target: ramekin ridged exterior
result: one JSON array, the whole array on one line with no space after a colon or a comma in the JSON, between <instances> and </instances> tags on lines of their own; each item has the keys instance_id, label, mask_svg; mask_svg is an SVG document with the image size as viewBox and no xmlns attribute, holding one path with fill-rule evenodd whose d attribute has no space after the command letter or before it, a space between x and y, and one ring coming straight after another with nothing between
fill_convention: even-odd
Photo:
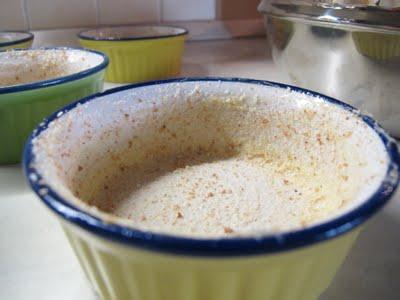
<instances>
[{"instance_id":1,"label":"ramekin ridged exterior","mask_svg":"<svg viewBox=\"0 0 400 300\"><path fill-rule=\"evenodd\" d=\"M353 32L352 36L358 51L365 56L369 57L373 59L384 60L388 60L393 58L400 57L400 35L396 34L375 33L371 32L364 32L361 31L357 32Z\"/></svg>"},{"instance_id":2,"label":"ramekin ridged exterior","mask_svg":"<svg viewBox=\"0 0 400 300\"><path fill-rule=\"evenodd\" d=\"M110 65L106 72L105 80L110 82L119 83L133 83L179 76L181 69L181 64L184 48L185 37L188 32L184 32L184 34L174 35L163 37L129 39L125 40L100 40L79 38L81 45L86 48L92 49L106 53L110 60Z\"/></svg>"},{"instance_id":3,"label":"ramekin ridged exterior","mask_svg":"<svg viewBox=\"0 0 400 300\"><path fill-rule=\"evenodd\" d=\"M33 150L32 140L45 130L50 122L59 117L56 112L38 127L26 144L24 155L24 171L31 187L44 203L59 217L61 224L84 271L94 289L103 300L122 300L129 299L152 300L237 300L241 299L262 300L315 300L328 287L362 228L362 224L382 207L393 195L398 185L400 157L397 145L372 118L361 114L349 105L329 97L311 91L288 85L259 80L232 78L182 78L133 85L109 90L99 95L90 96L60 110L65 113L77 106L103 96L140 87L175 82L188 82L221 81L233 83L239 82L297 91L316 97L358 115L362 121L373 129L388 153L389 161L386 176L377 190L359 206L336 218L311 227L282 233L257 236L205 239L176 236L139 230L102 219L82 210L61 196L42 180L34 165L35 157Z\"/></svg>"},{"instance_id":4,"label":"ramekin ridged exterior","mask_svg":"<svg viewBox=\"0 0 400 300\"><path fill-rule=\"evenodd\" d=\"M243 257L212 258L165 254L147 251L133 247L127 247L82 231L69 223L62 221L62 226L75 253L87 277L97 294L104 300L204 300L240 300L244 299L259 300L316 300L329 285L342 263L358 234L359 229L330 241L296 250L281 253Z\"/></svg>"},{"instance_id":5,"label":"ramekin ridged exterior","mask_svg":"<svg viewBox=\"0 0 400 300\"><path fill-rule=\"evenodd\" d=\"M0 47L0 50L4 50L19 49L26 49L31 47L32 46L33 40L28 41L14 44L9 46Z\"/></svg>"}]
</instances>

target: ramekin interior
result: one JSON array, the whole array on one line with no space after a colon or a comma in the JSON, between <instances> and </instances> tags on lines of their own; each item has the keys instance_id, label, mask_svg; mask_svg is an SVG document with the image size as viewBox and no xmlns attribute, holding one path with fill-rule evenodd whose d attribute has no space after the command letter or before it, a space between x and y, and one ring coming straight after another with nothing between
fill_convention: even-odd
<instances>
[{"instance_id":1,"label":"ramekin interior","mask_svg":"<svg viewBox=\"0 0 400 300\"><path fill-rule=\"evenodd\" d=\"M82 39L95 40L117 41L130 40L150 39L163 38L184 35L189 32L185 29L177 27L156 25L138 25L136 26L122 26L104 27L83 31L78 34L78 37Z\"/></svg>"},{"instance_id":2,"label":"ramekin interior","mask_svg":"<svg viewBox=\"0 0 400 300\"><path fill-rule=\"evenodd\" d=\"M74 80L80 79L90 75L98 72L106 68L108 64L108 57L104 54L97 51L79 48L56 47L52 48L26 49L16 49L12 51L25 52L34 51L38 50L49 51L65 51L70 54L76 55L76 59L83 59L89 66L79 72L75 72L69 75L56 77L44 80L40 80L32 82L6 86L0 87L0 94L13 92L17 92L27 90L54 85L67 82ZM6 51L0 51L0 61L2 56L6 56L8 52Z\"/></svg>"},{"instance_id":3,"label":"ramekin interior","mask_svg":"<svg viewBox=\"0 0 400 300\"><path fill-rule=\"evenodd\" d=\"M269 82L252 80L215 78L193 79L172 80L134 85L106 92L99 96L89 97L67 107L56 113L43 123L33 134L26 145L24 159L25 172L32 187L47 205L64 218L90 231L109 238L133 245L164 251L206 255L239 255L270 252L290 249L328 239L348 231L364 221L388 200L398 183L397 171L399 159L396 145L371 118L361 115L348 105L327 97L294 87ZM174 236L162 233L151 232L131 227L113 218L81 205L71 199L75 196L64 187L58 186L50 178L52 163L46 165L46 171L35 165L36 161L43 162L43 157L36 157L32 151L35 140L43 131L54 125L53 120L65 118L67 112L73 109L77 110L88 111L99 121L93 131L112 126L113 118L118 114L129 119L131 114L147 108L158 109L156 102L152 103L152 97L160 97L160 93L167 95L168 85L177 98L192 92L195 97L197 84L201 90L219 97L233 93L236 97L242 93L257 100L260 92L264 97L281 97L276 106L278 110L280 101L292 101L288 95L294 92L298 97L295 104L300 107L311 105L310 96L316 104L327 105L333 109L357 116L358 128L370 132L382 149L387 152L388 157L386 175L379 186L368 192L368 197L339 216L308 228L275 234L227 238L200 239L188 237ZM120 141L109 139L104 147L96 147L98 155L92 152L92 157L85 157L89 148L90 140L83 151L76 153L80 158L76 161L54 157L48 158L60 160L60 164L67 163L68 167L63 169L65 174L72 170L78 170L81 164L86 166L84 160L87 159L88 165L98 163L103 151L114 142L118 150L119 143L129 144L122 139L129 132L122 130L117 135L122 137ZM129 107L134 110L121 110L130 98L143 99ZM85 119L79 120L75 118L76 126L84 126ZM74 171L73 176L81 176ZM375 155L365 150L368 155ZM122 106L118 106L118 102L122 102ZM65 157L71 155L66 152Z\"/></svg>"},{"instance_id":4,"label":"ramekin interior","mask_svg":"<svg viewBox=\"0 0 400 300\"><path fill-rule=\"evenodd\" d=\"M10 46L16 44L17 44L28 41L32 39L33 39L33 34L29 32L21 31L0 31L0 47Z\"/></svg>"}]
</instances>

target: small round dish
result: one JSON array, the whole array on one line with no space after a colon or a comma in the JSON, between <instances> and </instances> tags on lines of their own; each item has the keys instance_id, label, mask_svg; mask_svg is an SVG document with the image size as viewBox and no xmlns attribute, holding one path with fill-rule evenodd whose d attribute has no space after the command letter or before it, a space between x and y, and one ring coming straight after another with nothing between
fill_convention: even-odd
<instances>
[{"instance_id":1,"label":"small round dish","mask_svg":"<svg viewBox=\"0 0 400 300\"><path fill-rule=\"evenodd\" d=\"M23 49L28 48L32 45L34 37L34 36L31 32L21 31L0 31L0 50L17 49Z\"/></svg>"},{"instance_id":2,"label":"small round dish","mask_svg":"<svg viewBox=\"0 0 400 300\"><path fill-rule=\"evenodd\" d=\"M179 75L181 68L181 60L183 52L185 37L188 33L186 29L175 27L158 25L148 26L127 26L105 27L83 31L78 34L79 41L84 48L94 49L106 53L110 59L110 65L106 73L106 81L121 83L129 83L173 77Z\"/></svg>"},{"instance_id":3,"label":"small round dish","mask_svg":"<svg viewBox=\"0 0 400 300\"><path fill-rule=\"evenodd\" d=\"M89 97L67 106L52 115L35 130L26 144L24 155L24 171L30 186L37 195L58 217L91 283L103 299L129 299L141 294L150 299L185 299L189 297L213 299L241 299L244 294L250 299L288 300L293 299L304 300L317 299L331 281L361 229L361 225L387 202L396 190L399 179L398 172L400 160L397 144L376 122L345 103L311 91L288 85L258 80L230 78L183 78L132 85L107 91L101 94ZM209 96L227 97L229 105L235 105L231 98L247 96L255 101L260 98L269 99L275 94L280 102L295 101L299 108L318 103L346 114L341 117L355 117L360 130L377 143L387 158L379 185L355 207L340 215L310 227L276 234L271 233L253 236L213 238L202 238L186 237L143 230L120 223L114 219L83 208L65 196L65 186L55 184L53 170L40 168L48 162L47 158L57 160L56 170L71 172L73 179L81 170L78 161L96 159L96 150L100 158L103 150L93 142L96 134L102 137L102 130L113 128L105 133L110 144L118 148L118 141L110 138L109 133L114 130L124 139L125 131L114 128L116 118L121 118L131 134L133 124L127 121L133 114L133 120L142 115L146 105L156 112L160 110L156 105L172 99L202 95ZM54 146L47 152L56 155L51 158L42 153L39 158L34 151L41 135L49 131L52 137L64 136L63 126L70 126L69 113L78 112L83 125L89 119L95 126L91 127L90 142L82 143L82 126L76 125L77 129L66 127L70 136L68 144L74 151L69 154L63 143ZM358 150L371 155L369 150L359 146ZM120 144L129 147L129 143L123 140ZM82 146L75 147L74 139ZM57 148L68 153L57 153ZM105 118L103 112L107 112L109 119ZM74 122L80 121L73 117Z\"/></svg>"},{"instance_id":4,"label":"small round dish","mask_svg":"<svg viewBox=\"0 0 400 300\"><path fill-rule=\"evenodd\" d=\"M50 78L43 77L44 79L25 83L0 86L0 139L2 146L0 150L0 164L10 164L20 162L23 146L32 129L46 116L70 102L102 90L104 73L108 63L107 56L99 52L76 48L55 47L55 48L31 49L27 50L21 49L10 51L0 51L0 65L2 65L0 73L0 82L12 80L12 70L13 66L10 62L10 56L14 56L15 62L19 61L19 57L23 58L24 54L30 55L39 51L53 51L54 55L62 54L62 60L67 61L66 66L68 66L68 59L74 60L75 65L86 63L84 67L79 67L78 71L67 75ZM34 68L29 69L27 63L19 63L22 70L18 70L18 76L29 76L35 72ZM42 64L50 64L43 59ZM1 61L4 56L5 61L3 65ZM32 76L27 79L32 80Z\"/></svg>"}]
</instances>

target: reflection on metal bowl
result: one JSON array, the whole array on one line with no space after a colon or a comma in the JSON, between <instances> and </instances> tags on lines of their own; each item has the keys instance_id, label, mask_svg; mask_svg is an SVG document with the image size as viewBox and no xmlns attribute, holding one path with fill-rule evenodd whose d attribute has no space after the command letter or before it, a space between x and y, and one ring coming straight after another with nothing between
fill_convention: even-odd
<instances>
[{"instance_id":1,"label":"reflection on metal bowl","mask_svg":"<svg viewBox=\"0 0 400 300\"><path fill-rule=\"evenodd\" d=\"M269 18L268 21L267 27L271 29L269 33L270 33L270 38L273 42L273 43L278 49L282 50L286 47L292 36L293 32L293 26L291 22L285 20L272 18Z\"/></svg>"},{"instance_id":2,"label":"reflection on metal bowl","mask_svg":"<svg viewBox=\"0 0 400 300\"><path fill-rule=\"evenodd\" d=\"M365 56L374 59L383 61L387 61L391 59L400 58L400 34L391 34L370 32L360 31L356 31L352 33L352 34L355 45L358 51Z\"/></svg>"},{"instance_id":3,"label":"reflection on metal bowl","mask_svg":"<svg viewBox=\"0 0 400 300\"><path fill-rule=\"evenodd\" d=\"M263 1L258 9L263 13L273 55L274 61L287 76L288 80L293 84L317 91L345 101L365 112L372 114L393 136L400 137L400 26L400 12L393 16L391 10L383 21L398 21L396 25L378 24L377 12L381 13L385 11L375 7L369 12L370 8L363 8L363 16L368 16L365 12L370 13L370 18L357 21L348 19L344 21L343 16L351 16L351 9L343 7L332 9L318 7L316 11L312 11L313 6L291 4L286 6L281 3L290 1ZM282 28L290 28L290 33L283 41L282 34L277 36L277 31L282 32ZM341 13L341 18L332 16L337 12ZM374 20L374 25L366 24L368 20ZM273 6L273 2L279 2L278 6ZM322 14L323 18L316 14Z\"/></svg>"},{"instance_id":4,"label":"reflection on metal bowl","mask_svg":"<svg viewBox=\"0 0 400 300\"><path fill-rule=\"evenodd\" d=\"M343 37L348 33L344 30L335 28L316 26L311 26L310 29L313 34L317 37L322 38L339 38Z\"/></svg>"}]
</instances>

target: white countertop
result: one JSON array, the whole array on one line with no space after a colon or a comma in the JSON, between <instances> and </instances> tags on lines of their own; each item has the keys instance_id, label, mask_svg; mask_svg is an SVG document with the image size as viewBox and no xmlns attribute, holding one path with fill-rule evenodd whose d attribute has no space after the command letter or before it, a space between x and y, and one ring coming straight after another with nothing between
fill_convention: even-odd
<instances>
[{"instance_id":1,"label":"white countertop","mask_svg":"<svg viewBox=\"0 0 400 300\"><path fill-rule=\"evenodd\" d=\"M0 299L5 300L39 299L44 300L93 300L97 299L91 290L65 237L54 216L33 194L26 185L20 166L0 166ZM320 300L354 300L399 299L400 291L400 197L399 192L396 198L371 220L354 247L334 282ZM282 82L283 78L274 66L267 50L267 45L265 39L242 39L234 40L187 43L182 76L202 76L206 75L248 77ZM106 89L117 85L106 84Z\"/></svg>"}]
</instances>

